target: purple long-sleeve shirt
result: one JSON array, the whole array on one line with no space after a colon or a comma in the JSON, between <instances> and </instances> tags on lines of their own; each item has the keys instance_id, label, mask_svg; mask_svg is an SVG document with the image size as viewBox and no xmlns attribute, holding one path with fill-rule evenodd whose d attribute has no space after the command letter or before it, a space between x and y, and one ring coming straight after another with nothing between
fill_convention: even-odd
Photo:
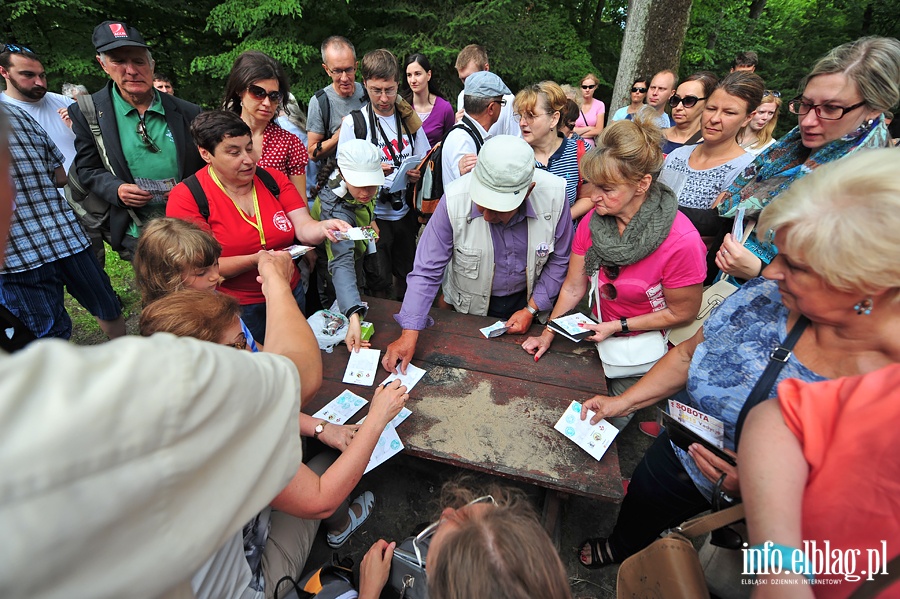
<instances>
[{"instance_id":1,"label":"purple long-sleeve shirt","mask_svg":"<svg viewBox=\"0 0 900 599\"><path fill-rule=\"evenodd\" d=\"M394 316L403 329L421 330L433 324L428 312L442 282L444 271L451 259L453 251L453 233L444 196L442 198L419 240L413 271L407 276L407 289L400 313ZM528 247L528 219L537 217L527 197L523 208L506 224L489 224L494 254L494 271L490 293L495 296L507 296L526 289L527 252L536 250ZM532 298L539 310L550 310L565 278L574 234L571 218L563 214L556 225L554 248L534 285ZM473 202L471 218L483 218Z\"/></svg>"}]
</instances>

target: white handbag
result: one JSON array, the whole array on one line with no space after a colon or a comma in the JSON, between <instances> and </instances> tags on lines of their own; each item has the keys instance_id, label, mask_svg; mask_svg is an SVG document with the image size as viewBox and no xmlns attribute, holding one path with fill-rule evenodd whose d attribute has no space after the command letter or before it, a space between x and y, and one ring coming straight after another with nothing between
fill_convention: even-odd
<instances>
[{"instance_id":1,"label":"white handbag","mask_svg":"<svg viewBox=\"0 0 900 599\"><path fill-rule=\"evenodd\" d=\"M641 376L650 370L655 363L668 352L668 343L667 334L661 331L648 331L640 334L620 337L611 336L604 340L596 343L599 356L601 360L605 376L609 378L623 378ZM591 279L592 290L591 297L596 301L598 318L602 323L602 317L600 309L598 274L596 272Z\"/></svg>"}]
</instances>

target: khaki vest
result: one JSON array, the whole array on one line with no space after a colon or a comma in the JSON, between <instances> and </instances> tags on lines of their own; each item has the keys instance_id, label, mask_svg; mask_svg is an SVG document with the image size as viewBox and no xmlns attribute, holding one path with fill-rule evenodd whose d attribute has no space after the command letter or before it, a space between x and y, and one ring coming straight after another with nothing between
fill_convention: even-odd
<instances>
[{"instance_id":1,"label":"khaki vest","mask_svg":"<svg viewBox=\"0 0 900 599\"><path fill-rule=\"evenodd\" d=\"M487 314L491 296L492 280L494 272L494 256L490 225L481 218L472 218L473 201L469 194L469 182L472 175L467 175L450 183L445 190L447 208L453 233L453 254L444 274L443 289L445 300L460 312L483 316ZM534 175L535 186L528 199L537 218L526 218L528 229L528 249L526 273L527 295L531 297L535 283L550 255L555 249L555 231L560 218L571 218L565 195L566 180L536 168ZM537 256L537 249L543 243L550 249L544 256Z\"/></svg>"}]
</instances>

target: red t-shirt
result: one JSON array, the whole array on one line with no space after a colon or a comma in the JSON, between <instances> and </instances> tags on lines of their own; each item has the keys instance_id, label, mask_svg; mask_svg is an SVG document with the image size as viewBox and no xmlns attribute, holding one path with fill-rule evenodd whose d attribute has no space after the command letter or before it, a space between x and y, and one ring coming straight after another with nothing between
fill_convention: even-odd
<instances>
[{"instance_id":1,"label":"red t-shirt","mask_svg":"<svg viewBox=\"0 0 900 599\"><path fill-rule=\"evenodd\" d=\"M895 364L865 375L814 383L789 379L778 385L778 399L786 425L797 438L810 469L802 503L802 531L804 541L815 542L816 550L823 550L828 542L831 551L847 555L849 551L858 550L854 573L858 575L869 567L869 550L882 554L882 541L886 541L886 557L888 561L900 552L900 461L894 425L900 417L900 365ZM846 598L863 582L844 580L843 576L817 575L817 578L840 580L839 584L819 584L814 587L817 598ZM895 584L880 597L900 597L900 585Z\"/></svg>"},{"instance_id":2,"label":"red t-shirt","mask_svg":"<svg viewBox=\"0 0 900 599\"><path fill-rule=\"evenodd\" d=\"M278 182L280 190L279 199L275 198L258 177L254 179L259 208L258 217L262 218L264 236L266 241L265 248L261 246L259 233L256 228L244 220L233 202L212 179L207 166L195 173L208 199L210 216L208 222L203 219L193 195L183 182L175 186L170 193L165 215L195 222L210 232L223 247L222 257L228 257L255 254L261 249L283 249L295 243L295 232L288 213L306 206L293 183L283 174L273 169L266 169ZM239 275L225 280L220 286L220 290L235 297L243 305L266 302L256 278L258 273L255 268ZM300 282L300 274L296 267L291 282L292 289Z\"/></svg>"},{"instance_id":3,"label":"red t-shirt","mask_svg":"<svg viewBox=\"0 0 900 599\"><path fill-rule=\"evenodd\" d=\"M308 152L299 138L292 133L280 127L272 120L265 127L260 159L257 164L270 170L276 170L288 176L305 175L308 159Z\"/></svg>"}]
</instances>

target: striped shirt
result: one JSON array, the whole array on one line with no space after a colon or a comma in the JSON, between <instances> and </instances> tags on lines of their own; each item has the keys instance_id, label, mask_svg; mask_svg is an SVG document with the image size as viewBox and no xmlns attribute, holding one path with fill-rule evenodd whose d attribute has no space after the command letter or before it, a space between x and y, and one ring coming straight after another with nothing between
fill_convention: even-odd
<instances>
[{"instance_id":1,"label":"striped shirt","mask_svg":"<svg viewBox=\"0 0 900 599\"><path fill-rule=\"evenodd\" d=\"M562 145L550 156L547 166L536 161L536 167L561 177L566 180L566 198L570 207L574 204L577 198L578 184L580 177L578 165L578 145L576 141L564 137Z\"/></svg>"},{"instance_id":2,"label":"striped shirt","mask_svg":"<svg viewBox=\"0 0 900 599\"><path fill-rule=\"evenodd\" d=\"M18 107L0 102L0 109L9 119L9 147L12 158L11 174L16 188L15 204L16 209L12 220L3 273L24 272L75 254L89 247L89 240L71 209L55 186L55 169L63 165L65 158L43 128L29 115Z\"/></svg>"}]
</instances>

